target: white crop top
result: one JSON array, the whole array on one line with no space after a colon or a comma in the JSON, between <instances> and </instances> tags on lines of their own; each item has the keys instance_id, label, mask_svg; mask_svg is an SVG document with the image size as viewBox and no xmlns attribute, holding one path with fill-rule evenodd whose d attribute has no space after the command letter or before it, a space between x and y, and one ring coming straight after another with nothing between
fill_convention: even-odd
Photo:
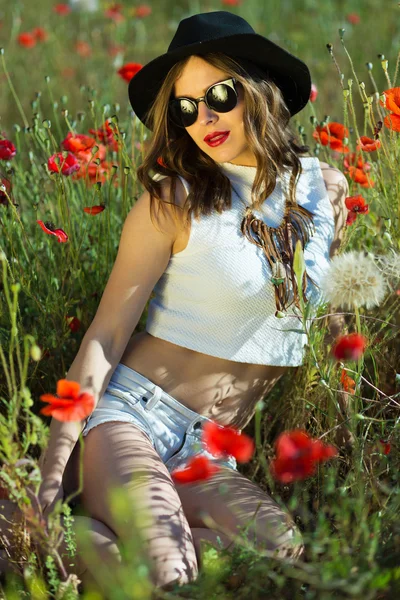
<instances>
[{"instance_id":1,"label":"white crop top","mask_svg":"<svg viewBox=\"0 0 400 600\"><path fill-rule=\"evenodd\" d=\"M172 255L165 271L154 287L155 296L149 303L146 331L154 336L201 353L238 362L282 366L297 366L302 364L307 340L300 320L289 316L282 318L275 317L276 306L270 268L262 249L245 238L240 229L245 207L233 190L231 208L219 213L192 219L189 241L184 251ZM315 233L306 246L304 253L307 272L318 285L329 264L329 250L334 236L334 222L333 209L327 193L318 157L299 157L304 171L297 182L297 202L314 213ZM288 172L283 178L278 177L274 191L264 202L260 211L252 210L257 218L262 218L267 225L277 227L283 220L285 201L281 185L287 186L290 176ZM251 190L257 167L240 166L229 163L219 163L221 168L246 203L251 204ZM306 294L314 313L322 298L321 291L308 281ZM190 185L181 176L180 178L188 194ZM288 314L296 314L292 307L288 309ZM155 179L163 177L156 174Z\"/></svg>"}]
</instances>

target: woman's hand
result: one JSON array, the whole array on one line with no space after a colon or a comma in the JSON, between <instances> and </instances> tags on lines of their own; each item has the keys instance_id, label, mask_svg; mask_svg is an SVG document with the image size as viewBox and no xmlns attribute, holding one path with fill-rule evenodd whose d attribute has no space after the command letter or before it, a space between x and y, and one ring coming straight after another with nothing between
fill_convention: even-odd
<instances>
[{"instance_id":1,"label":"woman's hand","mask_svg":"<svg viewBox=\"0 0 400 600\"><path fill-rule=\"evenodd\" d=\"M36 496L34 487L30 485L25 489L28 497L31 501L31 509L28 509L28 514L32 512L39 518L41 513L43 518L47 521L48 515L52 513L58 500L64 500L64 489L62 483L55 481L43 480L39 492ZM15 501L9 499L7 491L5 489L0 500L0 509L2 516L4 516L10 521L23 518L24 511L20 509ZM2 530L6 523L0 518L0 535L4 534ZM8 514L13 514L13 519L9 518Z\"/></svg>"},{"instance_id":2,"label":"woman's hand","mask_svg":"<svg viewBox=\"0 0 400 600\"><path fill-rule=\"evenodd\" d=\"M62 483L59 483L58 486L59 486L55 494L46 495L40 496L39 494L39 501L43 512L43 516L47 521L48 515L52 513L58 500L64 500L64 491Z\"/></svg>"},{"instance_id":3,"label":"woman's hand","mask_svg":"<svg viewBox=\"0 0 400 600\"><path fill-rule=\"evenodd\" d=\"M43 517L47 522L47 516L53 511L57 501L64 498L64 491L62 483L59 479L52 479L48 476L42 480L37 497L34 495L33 490L28 490L28 494L31 500L33 509L39 518L41 512Z\"/></svg>"}]
</instances>

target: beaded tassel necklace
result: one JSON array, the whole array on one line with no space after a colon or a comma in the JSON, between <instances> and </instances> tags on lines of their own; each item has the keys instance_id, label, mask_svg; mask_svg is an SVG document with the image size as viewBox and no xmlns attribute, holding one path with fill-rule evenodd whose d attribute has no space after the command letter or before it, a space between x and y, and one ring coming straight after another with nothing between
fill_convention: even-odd
<instances>
[{"instance_id":1,"label":"beaded tassel necklace","mask_svg":"<svg viewBox=\"0 0 400 600\"><path fill-rule=\"evenodd\" d=\"M277 227L268 226L252 212L254 207L246 204L231 183L233 189L245 208L244 216L241 222L241 232L249 241L262 248L271 269L272 276L270 281L274 284L276 308L275 316L282 316L293 303L300 309L299 293L293 267L294 250L298 239L300 240L303 250L315 231L312 212L305 208L291 202L286 197L284 216L281 224ZM306 293L308 275L305 271L302 281L302 290L304 301L307 302ZM290 302L290 294L293 290L293 298Z\"/></svg>"}]
</instances>

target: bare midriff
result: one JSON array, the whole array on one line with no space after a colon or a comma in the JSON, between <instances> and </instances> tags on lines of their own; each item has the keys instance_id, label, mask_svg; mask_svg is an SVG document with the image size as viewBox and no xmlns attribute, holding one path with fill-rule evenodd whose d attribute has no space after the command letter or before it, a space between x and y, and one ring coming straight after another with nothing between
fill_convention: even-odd
<instances>
[{"instance_id":1,"label":"bare midriff","mask_svg":"<svg viewBox=\"0 0 400 600\"><path fill-rule=\"evenodd\" d=\"M208 417L223 425L230 425L242 429L250 420L254 413L256 403L265 396L288 368L256 364L240 363L200 353L153 336L144 331L133 335L129 342L120 362L146 377L180 402L192 410Z\"/></svg>"},{"instance_id":2,"label":"bare midriff","mask_svg":"<svg viewBox=\"0 0 400 600\"><path fill-rule=\"evenodd\" d=\"M241 363L204 354L153 336L145 331L133 335L128 343L120 362L146 377L180 402L194 411L211 418L222 425L230 425L242 429L252 418L257 402L264 398L288 368L268 365ZM190 232L190 225L179 233L172 247L172 254L176 254L184 250L189 240ZM184 188L178 179L176 194L181 203L183 200Z\"/></svg>"}]
</instances>

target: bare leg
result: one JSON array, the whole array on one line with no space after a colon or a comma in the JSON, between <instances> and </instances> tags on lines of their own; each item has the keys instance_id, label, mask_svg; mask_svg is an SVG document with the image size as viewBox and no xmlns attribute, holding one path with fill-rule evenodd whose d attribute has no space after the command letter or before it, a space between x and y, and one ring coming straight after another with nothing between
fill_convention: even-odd
<instances>
[{"instance_id":1,"label":"bare leg","mask_svg":"<svg viewBox=\"0 0 400 600\"><path fill-rule=\"evenodd\" d=\"M137 552L141 553L151 571L150 576L151 582L157 587L186 583L196 579L198 571L196 555L191 530L170 474L146 434L131 423L117 422L107 422L92 429L86 436L83 460L84 484L82 503L87 514L106 525L124 545L131 546L132 536L137 536ZM122 508L117 510L112 505L109 493L112 489L117 490L122 502Z\"/></svg>"},{"instance_id":2,"label":"bare leg","mask_svg":"<svg viewBox=\"0 0 400 600\"><path fill-rule=\"evenodd\" d=\"M64 537L58 549L60 555L67 572L76 574L85 588L97 588L103 592L108 591L103 589L96 574L101 564L102 570L112 569L113 574L122 561L117 536L103 523L93 518L80 515L73 515L74 519L73 528L74 536L77 548L74 557L69 558L67 544ZM221 540L223 549L231 545L231 541L229 537L222 533L206 528L195 527L191 530L199 568L202 568L202 540L210 541L217 549L221 547L218 538ZM7 500L0 503L1 513L10 521L19 511L15 504ZM0 573L6 573L14 571L7 558L6 551L0 551ZM89 553L85 549L85 544L81 544L80 535L81 530L89 541L91 549ZM0 534L4 535L10 526L4 520L0 520Z\"/></svg>"},{"instance_id":3,"label":"bare leg","mask_svg":"<svg viewBox=\"0 0 400 600\"><path fill-rule=\"evenodd\" d=\"M176 486L184 510L191 527L208 527L214 530L221 530L240 538L244 528L247 528L246 539L259 549L274 553L279 558L285 558L291 561L298 560L304 552L304 544L301 535L290 514L275 502L272 497L251 481L238 472L225 467L218 472L210 479ZM225 493L220 493L223 485Z\"/></svg>"}]
</instances>

